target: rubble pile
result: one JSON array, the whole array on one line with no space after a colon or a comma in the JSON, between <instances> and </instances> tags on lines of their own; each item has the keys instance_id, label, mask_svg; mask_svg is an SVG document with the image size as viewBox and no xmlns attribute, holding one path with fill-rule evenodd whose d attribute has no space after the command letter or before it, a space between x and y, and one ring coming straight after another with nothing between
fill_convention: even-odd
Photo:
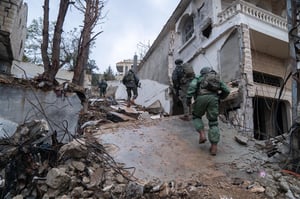
<instances>
[{"instance_id":1,"label":"rubble pile","mask_svg":"<svg viewBox=\"0 0 300 199\"><path fill-rule=\"evenodd\" d=\"M0 139L0 198L10 199L35 198L39 199L62 198L124 198L129 199L140 198L231 198L238 195L242 198L300 198L300 187L299 176L288 170L283 170L284 166L280 165L286 158L288 144L282 139L276 138L265 141L253 141L242 136L236 136L235 140L243 147L249 147L249 154L239 158L232 163L230 172L244 172L250 178L222 177L216 179L197 176L193 179L182 181L165 181L161 179L155 179L145 182L134 177L135 167L126 167L121 163L116 162L110 155L106 146L102 145L93 135L101 128L110 128L114 125L126 121L132 121L151 120L152 116L142 107L126 107L126 103L118 102L111 98L93 100L88 101L88 110L80 112L77 131L74 135L66 131L66 136L71 136L73 141L63 144L58 141L56 132L50 132L49 128L44 120L34 120L20 125L12 136L7 136ZM256 178L250 177L256 174L260 175ZM160 112L154 112L159 114L157 118L162 116ZM249 140L255 144L249 145ZM258 151L265 152L265 156Z\"/></svg>"},{"instance_id":2,"label":"rubble pile","mask_svg":"<svg viewBox=\"0 0 300 199\"><path fill-rule=\"evenodd\" d=\"M235 136L236 142L248 147L249 153L242 157L238 160L233 162L235 168L249 175L249 179L242 180L244 183L253 178L251 183L246 188L253 192L263 193L270 198L286 198L291 199L300 198L300 174L291 170L296 165L300 166L299 161L291 167L291 158L289 138L290 134L289 132L267 140L258 140L241 136ZM248 143L252 142L252 144Z\"/></svg>"},{"instance_id":3,"label":"rubble pile","mask_svg":"<svg viewBox=\"0 0 300 199\"><path fill-rule=\"evenodd\" d=\"M124 183L128 182L130 175L128 171L116 163L106 152L103 146L94 140L84 138L80 139L74 138L74 141L63 145L56 145L54 141L47 139L52 136L47 135L48 131L45 121L33 121L20 126L13 136L1 139L0 143L1 149L1 183L0 194L1 198L12 198L17 196L23 198L58 198L64 196L68 198L99 198L106 194L110 195L107 186L112 185L112 178L115 176Z\"/></svg>"},{"instance_id":4,"label":"rubble pile","mask_svg":"<svg viewBox=\"0 0 300 199\"><path fill-rule=\"evenodd\" d=\"M197 181L192 181L187 183L171 182L162 182L158 179L151 182L142 183L134 177L134 168L124 168L122 164L116 163L112 157L107 153L105 147L99 143L91 136L87 136L84 138L76 138L71 142L67 144L57 144L54 138L49 135L48 127L44 121L32 121L19 126L17 131L13 136L1 139L1 183L0 194L1 198L88 198L164 198L168 197L175 198L193 198L199 195L203 188L209 186ZM208 197L210 193L205 193Z\"/></svg>"}]
</instances>

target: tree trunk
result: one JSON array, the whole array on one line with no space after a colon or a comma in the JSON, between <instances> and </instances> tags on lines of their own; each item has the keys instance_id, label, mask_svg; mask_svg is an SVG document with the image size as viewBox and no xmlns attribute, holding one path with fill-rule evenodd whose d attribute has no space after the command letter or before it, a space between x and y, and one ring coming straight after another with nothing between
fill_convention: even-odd
<instances>
[{"instance_id":1,"label":"tree trunk","mask_svg":"<svg viewBox=\"0 0 300 199\"><path fill-rule=\"evenodd\" d=\"M85 70L88 62L90 46L90 42L92 41L91 36L93 29L97 23L98 20L100 16L100 12L103 7L103 1L102 3L101 1L102 5L99 0L85 0L86 4L84 16L84 25L81 33L81 37L79 41L78 55L75 68L74 70L74 74L72 82L75 84L82 86L84 85L84 80Z\"/></svg>"},{"instance_id":2,"label":"tree trunk","mask_svg":"<svg viewBox=\"0 0 300 199\"><path fill-rule=\"evenodd\" d=\"M51 62L50 64L50 59L48 53L49 33L48 35L49 21L49 0L45 0L44 3L44 24L43 35L42 54L44 66L45 72L44 70L43 78L51 82L55 83L55 77L60 67L60 51L61 35L63 30L63 26L65 18L70 1L71 0L60 0L60 5L57 19L54 32L52 48L52 53Z\"/></svg>"},{"instance_id":3,"label":"tree trunk","mask_svg":"<svg viewBox=\"0 0 300 199\"><path fill-rule=\"evenodd\" d=\"M45 0L44 3L44 8L43 6L44 11L43 28L42 38L43 38L41 46L41 50L42 58L44 66L44 71L49 71L50 67L50 62L49 57L47 53L47 51L49 44L49 0Z\"/></svg>"}]
</instances>

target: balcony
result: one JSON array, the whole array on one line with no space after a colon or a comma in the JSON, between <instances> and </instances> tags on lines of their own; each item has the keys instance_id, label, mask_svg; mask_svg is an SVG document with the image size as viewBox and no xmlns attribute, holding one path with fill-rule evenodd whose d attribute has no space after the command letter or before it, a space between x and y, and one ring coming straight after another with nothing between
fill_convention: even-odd
<instances>
[{"instance_id":1,"label":"balcony","mask_svg":"<svg viewBox=\"0 0 300 199\"><path fill-rule=\"evenodd\" d=\"M257 7L254 5L250 3L241 0L237 0L239 1L236 1L230 6L218 14L218 23L221 24L225 22L236 15L240 13L244 14L248 16L252 17L269 24L275 27L285 30L287 30L287 19L281 17L261 8Z\"/></svg>"}]
</instances>

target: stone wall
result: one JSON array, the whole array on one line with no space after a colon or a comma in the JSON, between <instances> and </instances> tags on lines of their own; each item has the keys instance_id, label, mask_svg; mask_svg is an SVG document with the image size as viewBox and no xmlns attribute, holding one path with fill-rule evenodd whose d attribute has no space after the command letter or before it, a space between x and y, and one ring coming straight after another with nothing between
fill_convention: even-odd
<instances>
[{"instance_id":1,"label":"stone wall","mask_svg":"<svg viewBox=\"0 0 300 199\"><path fill-rule=\"evenodd\" d=\"M0 3L0 68L2 72L10 72L10 65L12 62L12 60L22 60L24 50L26 35L27 16L28 8L26 3L23 4L23 0L1 0Z\"/></svg>"}]
</instances>

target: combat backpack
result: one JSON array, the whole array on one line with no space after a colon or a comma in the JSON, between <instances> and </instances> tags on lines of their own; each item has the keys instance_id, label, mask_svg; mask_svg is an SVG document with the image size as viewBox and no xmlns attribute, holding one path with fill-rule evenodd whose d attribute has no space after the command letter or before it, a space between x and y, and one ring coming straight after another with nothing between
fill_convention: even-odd
<instances>
[{"instance_id":1,"label":"combat backpack","mask_svg":"<svg viewBox=\"0 0 300 199\"><path fill-rule=\"evenodd\" d=\"M195 76L194 70L192 66L188 64L184 64L183 67L184 74L184 78L189 79L193 79Z\"/></svg>"},{"instance_id":2,"label":"combat backpack","mask_svg":"<svg viewBox=\"0 0 300 199\"><path fill-rule=\"evenodd\" d=\"M210 91L217 92L220 88L220 76L213 70L203 75L203 77L200 82L200 88L202 89L206 89Z\"/></svg>"},{"instance_id":3,"label":"combat backpack","mask_svg":"<svg viewBox=\"0 0 300 199\"><path fill-rule=\"evenodd\" d=\"M180 82L184 75L184 70L182 66L183 65L177 65L174 70L172 74L172 82L175 88L176 87L180 85Z\"/></svg>"},{"instance_id":4,"label":"combat backpack","mask_svg":"<svg viewBox=\"0 0 300 199\"><path fill-rule=\"evenodd\" d=\"M133 81L131 82L135 82L135 80L134 73L130 72L129 72L125 75L124 79L125 83L129 82Z\"/></svg>"}]
</instances>

